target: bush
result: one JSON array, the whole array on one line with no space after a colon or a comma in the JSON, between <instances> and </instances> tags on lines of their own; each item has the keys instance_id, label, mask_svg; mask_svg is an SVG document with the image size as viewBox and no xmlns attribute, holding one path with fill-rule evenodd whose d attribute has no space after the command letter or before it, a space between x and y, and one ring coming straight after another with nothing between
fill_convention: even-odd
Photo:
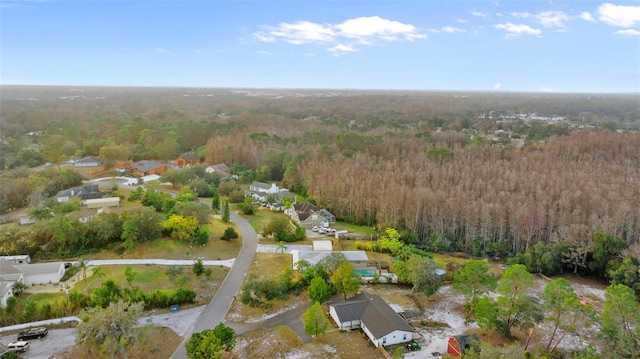
<instances>
[{"instance_id":1,"label":"bush","mask_svg":"<svg viewBox=\"0 0 640 359\"><path fill-rule=\"evenodd\" d=\"M240 236L238 234L233 227L227 227L224 232L223 237L222 235L221 239L226 240L236 239Z\"/></svg>"}]
</instances>

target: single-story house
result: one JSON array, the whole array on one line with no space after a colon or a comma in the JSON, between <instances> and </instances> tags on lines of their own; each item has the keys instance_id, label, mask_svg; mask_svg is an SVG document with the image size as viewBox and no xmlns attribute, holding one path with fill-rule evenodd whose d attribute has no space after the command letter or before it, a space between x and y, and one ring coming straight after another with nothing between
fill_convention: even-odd
<instances>
[{"instance_id":1,"label":"single-story house","mask_svg":"<svg viewBox=\"0 0 640 359\"><path fill-rule=\"evenodd\" d=\"M154 174L159 175L165 172L166 166L159 162L151 160L142 160L137 162L132 163L125 166L125 170L127 173L131 173L141 177Z\"/></svg>"},{"instance_id":2,"label":"single-story house","mask_svg":"<svg viewBox=\"0 0 640 359\"><path fill-rule=\"evenodd\" d=\"M76 168L77 167L93 167L101 165L104 162L99 158L101 157L93 156L88 156L81 159L76 160L74 164Z\"/></svg>"},{"instance_id":3,"label":"single-story house","mask_svg":"<svg viewBox=\"0 0 640 359\"><path fill-rule=\"evenodd\" d=\"M479 342L478 337L474 334L470 334L468 335L461 335L450 337L448 341L447 354L453 357L462 357L465 351L471 349L474 342Z\"/></svg>"},{"instance_id":4,"label":"single-story house","mask_svg":"<svg viewBox=\"0 0 640 359\"><path fill-rule=\"evenodd\" d=\"M319 207L308 202L299 202L301 203L296 203L286 212L290 217L301 226L305 228L310 229L315 226L329 227L331 223L335 223L336 219L335 216L325 209Z\"/></svg>"},{"instance_id":5,"label":"single-story house","mask_svg":"<svg viewBox=\"0 0 640 359\"><path fill-rule=\"evenodd\" d=\"M281 201L285 197L290 197L295 198L295 195L288 191L288 189L280 188L274 183L270 185L266 183L260 182L254 182L249 186L249 190L245 193L245 197L250 196L255 199L262 202L266 202L268 197L271 195L275 196L276 200Z\"/></svg>"},{"instance_id":6,"label":"single-story house","mask_svg":"<svg viewBox=\"0 0 640 359\"><path fill-rule=\"evenodd\" d=\"M376 347L381 346L386 346L408 342L414 339L415 329L399 314L387 303L379 296L366 293L362 293L345 301L333 303L329 303L329 310L332 318L341 330L345 330L359 328L366 334Z\"/></svg>"},{"instance_id":7,"label":"single-story house","mask_svg":"<svg viewBox=\"0 0 640 359\"><path fill-rule=\"evenodd\" d=\"M179 156L176 160L176 166L179 167L187 167L185 166L195 165L200 163L200 157L195 154L191 152L187 152Z\"/></svg>"},{"instance_id":8,"label":"single-story house","mask_svg":"<svg viewBox=\"0 0 640 359\"><path fill-rule=\"evenodd\" d=\"M13 289L14 283L19 282L24 283L24 276L19 270L15 268L14 264L8 260L0 260L0 307L6 307L6 300L10 297L14 295Z\"/></svg>"},{"instance_id":9,"label":"single-story house","mask_svg":"<svg viewBox=\"0 0 640 359\"><path fill-rule=\"evenodd\" d=\"M9 262L15 264L26 264L31 263L31 260L29 255L14 255L10 256L0 256L0 260L8 261Z\"/></svg>"},{"instance_id":10,"label":"single-story house","mask_svg":"<svg viewBox=\"0 0 640 359\"><path fill-rule=\"evenodd\" d=\"M328 251L320 251L316 252L312 251L291 250L292 258L292 264L294 269L297 269L297 265L300 260L306 260L310 265L314 266L320 262L324 258L328 256L334 252ZM340 251L354 268L360 268L368 266L368 258L365 251Z\"/></svg>"},{"instance_id":11,"label":"single-story house","mask_svg":"<svg viewBox=\"0 0 640 359\"><path fill-rule=\"evenodd\" d=\"M86 202L87 208L91 209L109 207L116 207L120 205L120 198L118 197L103 197L105 198L87 199Z\"/></svg>"},{"instance_id":12,"label":"single-story house","mask_svg":"<svg viewBox=\"0 0 640 359\"><path fill-rule=\"evenodd\" d=\"M56 198L59 203L63 203L68 202L72 198L76 197L82 200L84 205L84 201L88 199L92 199L101 198L110 193L111 192L104 192L99 190L99 184L92 184L90 185L83 185L60 191L56 194Z\"/></svg>"},{"instance_id":13,"label":"single-story house","mask_svg":"<svg viewBox=\"0 0 640 359\"><path fill-rule=\"evenodd\" d=\"M226 164L222 163L218 164L208 166L205 170L206 173L214 173L220 175L221 178L225 178L229 177L230 173L229 174L230 169Z\"/></svg>"},{"instance_id":14,"label":"single-story house","mask_svg":"<svg viewBox=\"0 0 640 359\"><path fill-rule=\"evenodd\" d=\"M126 172L125 171L126 166L132 164L133 162L133 160L129 160L124 162L119 162L114 165L113 169L118 172L122 173Z\"/></svg>"},{"instance_id":15,"label":"single-story house","mask_svg":"<svg viewBox=\"0 0 640 359\"><path fill-rule=\"evenodd\" d=\"M18 271L24 275L24 284L28 285L50 283L58 283L65 272L64 262L50 262L48 263L42 263L20 264L13 265Z\"/></svg>"}]
</instances>

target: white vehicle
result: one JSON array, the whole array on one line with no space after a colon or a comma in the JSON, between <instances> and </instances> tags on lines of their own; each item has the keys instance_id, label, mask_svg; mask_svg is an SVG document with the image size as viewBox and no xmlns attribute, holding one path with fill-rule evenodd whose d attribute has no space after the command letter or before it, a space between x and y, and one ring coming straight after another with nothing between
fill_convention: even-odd
<instances>
[{"instance_id":1,"label":"white vehicle","mask_svg":"<svg viewBox=\"0 0 640 359\"><path fill-rule=\"evenodd\" d=\"M313 226L312 231L317 232L319 230L318 226Z\"/></svg>"},{"instance_id":2,"label":"white vehicle","mask_svg":"<svg viewBox=\"0 0 640 359\"><path fill-rule=\"evenodd\" d=\"M7 347L10 351L23 353L26 352L29 347L29 343L26 341L19 341L15 342L12 342L7 345Z\"/></svg>"},{"instance_id":3,"label":"white vehicle","mask_svg":"<svg viewBox=\"0 0 640 359\"><path fill-rule=\"evenodd\" d=\"M322 228L322 227L318 229L318 233L324 234L326 230L324 229L326 228Z\"/></svg>"},{"instance_id":4,"label":"white vehicle","mask_svg":"<svg viewBox=\"0 0 640 359\"><path fill-rule=\"evenodd\" d=\"M325 231L325 232L327 235L331 235L335 234L335 229L329 228L328 227Z\"/></svg>"}]
</instances>

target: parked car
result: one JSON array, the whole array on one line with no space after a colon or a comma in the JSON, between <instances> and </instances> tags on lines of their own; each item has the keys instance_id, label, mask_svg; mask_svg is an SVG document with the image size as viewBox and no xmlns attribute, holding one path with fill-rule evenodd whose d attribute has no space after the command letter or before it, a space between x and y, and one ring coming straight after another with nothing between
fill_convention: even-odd
<instances>
[{"instance_id":1,"label":"parked car","mask_svg":"<svg viewBox=\"0 0 640 359\"><path fill-rule=\"evenodd\" d=\"M318 226L313 226L312 231L317 232L319 230Z\"/></svg>"},{"instance_id":2,"label":"parked car","mask_svg":"<svg viewBox=\"0 0 640 359\"><path fill-rule=\"evenodd\" d=\"M44 338L48 333L48 329L44 327L37 327L33 328L27 329L19 333L17 337L18 341L23 341L23 340L39 338Z\"/></svg>"},{"instance_id":3,"label":"parked car","mask_svg":"<svg viewBox=\"0 0 640 359\"><path fill-rule=\"evenodd\" d=\"M10 351L23 353L26 352L29 347L29 343L26 341L19 341L15 342L12 342L7 345L7 349Z\"/></svg>"}]
</instances>

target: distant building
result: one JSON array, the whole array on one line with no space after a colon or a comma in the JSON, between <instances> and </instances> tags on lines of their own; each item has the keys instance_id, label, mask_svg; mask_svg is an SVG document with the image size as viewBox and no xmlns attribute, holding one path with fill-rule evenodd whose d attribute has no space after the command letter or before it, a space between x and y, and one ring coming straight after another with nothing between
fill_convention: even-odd
<instances>
[{"instance_id":1,"label":"distant building","mask_svg":"<svg viewBox=\"0 0 640 359\"><path fill-rule=\"evenodd\" d=\"M93 156L88 156L81 159L75 161L74 165L76 166L74 167L93 167L101 165L104 162L99 158L101 157Z\"/></svg>"},{"instance_id":2,"label":"distant building","mask_svg":"<svg viewBox=\"0 0 640 359\"><path fill-rule=\"evenodd\" d=\"M183 154L176 159L176 166L179 167L184 167L199 164L200 162L200 158L195 154L191 152L188 152Z\"/></svg>"},{"instance_id":3,"label":"distant building","mask_svg":"<svg viewBox=\"0 0 640 359\"><path fill-rule=\"evenodd\" d=\"M159 162L151 160L143 160L136 162L132 163L125 166L125 171L128 173L134 174L140 177L143 177L149 175L159 175L165 172L166 166Z\"/></svg>"},{"instance_id":4,"label":"distant building","mask_svg":"<svg viewBox=\"0 0 640 359\"><path fill-rule=\"evenodd\" d=\"M59 203L64 203L68 201L73 198L78 198L82 200L84 205L84 200L90 199L101 198L110 193L111 192L99 191L99 184L92 184L90 185L86 185L74 187L69 189L60 191L56 194L56 198Z\"/></svg>"},{"instance_id":5,"label":"distant building","mask_svg":"<svg viewBox=\"0 0 640 359\"><path fill-rule=\"evenodd\" d=\"M229 177L230 173L229 174L230 169L226 164L222 163L218 164L217 164L209 166L205 169L205 172L210 173L218 174L221 178L225 178Z\"/></svg>"}]
</instances>

